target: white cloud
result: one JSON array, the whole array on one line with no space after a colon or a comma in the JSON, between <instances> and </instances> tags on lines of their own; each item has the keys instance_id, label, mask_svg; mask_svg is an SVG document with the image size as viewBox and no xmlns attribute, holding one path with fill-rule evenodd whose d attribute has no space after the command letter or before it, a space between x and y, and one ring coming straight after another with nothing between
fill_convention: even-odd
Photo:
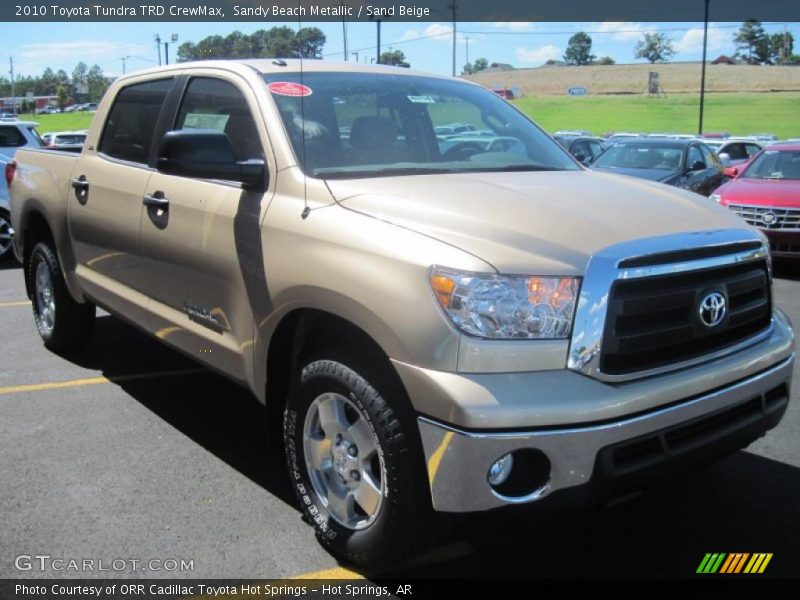
<instances>
[{"instance_id":1,"label":"white cloud","mask_svg":"<svg viewBox=\"0 0 800 600\"><path fill-rule=\"evenodd\" d=\"M398 41L405 41L421 39L428 39L431 41L445 42L452 43L452 34L453 30L452 26L446 25L439 23L432 23L422 30L418 29L410 29L405 31ZM456 35L458 43L465 43L465 35L457 31ZM486 36L474 34L470 36L470 42L478 39L482 39Z\"/></svg>"},{"instance_id":2,"label":"white cloud","mask_svg":"<svg viewBox=\"0 0 800 600\"><path fill-rule=\"evenodd\" d=\"M68 42L49 42L22 44L15 53L19 57L28 61L39 61L56 57L60 60L66 60L74 57L89 64L112 57L116 58L129 54L134 54L148 51L149 47L145 48L138 44L126 44L114 42L94 40L81 40Z\"/></svg>"},{"instance_id":3,"label":"white cloud","mask_svg":"<svg viewBox=\"0 0 800 600\"><path fill-rule=\"evenodd\" d=\"M636 40L640 38L643 33L653 31L651 26L646 27L639 23L629 22L611 22L607 21L602 23L599 29L600 33L610 34L614 40L625 41Z\"/></svg>"},{"instance_id":4,"label":"white cloud","mask_svg":"<svg viewBox=\"0 0 800 600\"><path fill-rule=\"evenodd\" d=\"M499 29L507 29L511 31L530 31L535 29L535 24L530 22L496 22L492 24L492 28Z\"/></svg>"},{"instance_id":5,"label":"white cloud","mask_svg":"<svg viewBox=\"0 0 800 600\"><path fill-rule=\"evenodd\" d=\"M556 60L560 59L562 53L560 49L553 45L547 45L533 49L518 47L515 51L516 57L519 62L532 63L543 63L551 59Z\"/></svg>"},{"instance_id":6,"label":"white cloud","mask_svg":"<svg viewBox=\"0 0 800 600\"><path fill-rule=\"evenodd\" d=\"M686 31L682 37L674 43L676 54L694 54L702 52L703 36L703 28L694 28ZM708 50L719 50L725 47L728 42L728 33L720 29L709 27L708 34Z\"/></svg>"}]
</instances>

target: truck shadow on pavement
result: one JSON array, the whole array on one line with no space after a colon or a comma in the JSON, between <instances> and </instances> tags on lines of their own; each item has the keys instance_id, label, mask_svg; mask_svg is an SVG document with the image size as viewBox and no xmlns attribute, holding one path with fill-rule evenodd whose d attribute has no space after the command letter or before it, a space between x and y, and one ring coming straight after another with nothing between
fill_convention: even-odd
<instances>
[{"instance_id":1,"label":"truck shadow on pavement","mask_svg":"<svg viewBox=\"0 0 800 600\"><path fill-rule=\"evenodd\" d=\"M800 504L800 468L741 451L714 465L671 482L632 500L590 513L540 512L528 509L445 519L448 531L435 547L382 575L394 578L475 578L692 577L706 552L774 552L766 575L796 577L796 561L800 553L800 520L794 517ZM267 441L264 409L249 391L207 370L111 316L98 317L95 339L83 354L69 358L80 366L98 370L146 408L279 499L294 507L283 454ZM176 371L180 373L148 379L129 376ZM309 529L308 542L312 543L313 535Z\"/></svg>"}]
</instances>

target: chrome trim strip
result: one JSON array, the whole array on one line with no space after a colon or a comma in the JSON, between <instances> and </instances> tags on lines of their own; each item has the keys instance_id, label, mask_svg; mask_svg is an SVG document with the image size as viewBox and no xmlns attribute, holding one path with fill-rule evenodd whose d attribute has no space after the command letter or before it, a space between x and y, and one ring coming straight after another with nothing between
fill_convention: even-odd
<instances>
[{"instance_id":1,"label":"chrome trim strip","mask_svg":"<svg viewBox=\"0 0 800 600\"><path fill-rule=\"evenodd\" d=\"M672 371L703 363L738 351L764 339L770 334L772 327L734 346L692 359L648 370L619 375L609 375L602 372L599 365L611 287L616 280L640 278L679 273L768 258L768 251L761 236L755 230L741 229L731 229L675 234L625 242L605 248L590 258L583 281L573 324L573 330L568 357L567 367L599 380L613 382L620 382ZM688 250L716 246L722 247L738 243L753 241L760 242L762 248L714 257L643 267L620 269L619 265L622 261L653 256L677 250Z\"/></svg>"},{"instance_id":2,"label":"chrome trim strip","mask_svg":"<svg viewBox=\"0 0 800 600\"><path fill-rule=\"evenodd\" d=\"M581 485L590 481L598 452L606 447L736 406L791 380L795 357L793 353L775 365L757 374L730 385L683 402L636 416L600 424L515 432L474 432L466 431L420 416L418 422L426 463L434 510L449 512L471 512L539 500L558 490ZM493 462L506 453L530 447L541 451L550 459L551 471L547 484L525 496L510 499L495 493L487 481L488 470Z\"/></svg>"}]
</instances>

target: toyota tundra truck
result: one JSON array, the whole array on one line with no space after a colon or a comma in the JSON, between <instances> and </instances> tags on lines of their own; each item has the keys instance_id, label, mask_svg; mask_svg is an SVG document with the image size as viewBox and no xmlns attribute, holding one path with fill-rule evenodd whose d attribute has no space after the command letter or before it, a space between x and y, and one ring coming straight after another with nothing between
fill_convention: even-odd
<instances>
[{"instance_id":1,"label":"toyota tundra truck","mask_svg":"<svg viewBox=\"0 0 800 600\"><path fill-rule=\"evenodd\" d=\"M46 347L60 353L76 352L89 340L98 306L246 387L266 406L265 433L281 431L289 475L300 508L324 545L341 560L369 566L407 555L436 512L465 513L518 506L587 506L743 448L779 423L787 407L794 356L793 330L786 316L772 304L770 259L764 236L729 211L694 193L617 175L588 171L514 106L474 83L397 68L317 61L266 60L185 63L128 74L114 81L99 108L81 153L22 148L8 171L15 250L21 256L35 323ZM471 123L469 135L439 133L454 123Z\"/></svg>"}]
</instances>

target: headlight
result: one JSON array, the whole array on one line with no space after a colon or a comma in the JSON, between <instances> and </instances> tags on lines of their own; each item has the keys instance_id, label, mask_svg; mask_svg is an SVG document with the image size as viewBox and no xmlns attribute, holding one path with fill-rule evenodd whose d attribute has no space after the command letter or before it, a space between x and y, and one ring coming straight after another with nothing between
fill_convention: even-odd
<instances>
[{"instance_id":1,"label":"headlight","mask_svg":"<svg viewBox=\"0 0 800 600\"><path fill-rule=\"evenodd\" d=\"M709 198L717 203L720 203L722 199L721 194L716 193L712 193L709 197Z\"/></svg>"},{"instance_id":2,"label":"headlight","mask_svg":"<svg viewBox=\"0 0 800 600\"><path fill-rule=\"evenodd\" d=\"M454 324L463 332L477 337L493 339L551 339L566 338L570 335L580 281L577 277L526 276L508 276L458 271L439 267L431 267L429 281L438 301Z\"/></svg>"}]
</instances>

